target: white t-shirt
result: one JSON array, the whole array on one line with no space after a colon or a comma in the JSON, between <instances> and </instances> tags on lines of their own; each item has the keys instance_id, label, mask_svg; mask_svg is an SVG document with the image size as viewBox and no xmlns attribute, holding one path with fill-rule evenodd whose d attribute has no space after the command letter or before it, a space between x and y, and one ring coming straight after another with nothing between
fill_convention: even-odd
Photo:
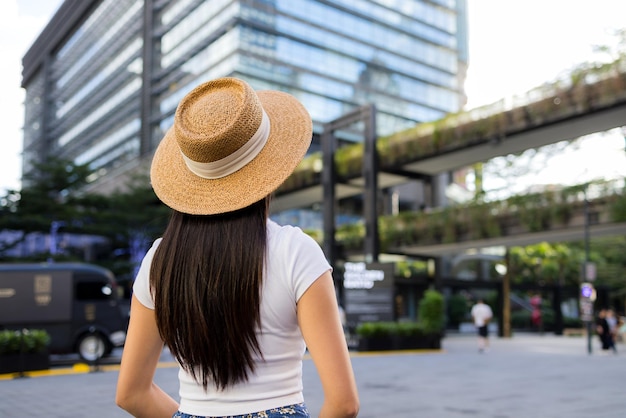
<instances>
[{"instance_id":1,"label":"white t-shirt","mask_svg":"<svg viewBox=\"0 0 626 418\"><path fill-rule=\"evenodd\" d=\"M487 304L481 303L477 303L479 304L474 305L471 310L471 314L474 320L474 322L477 327L481 327L485 325L487 320L491 318L493 315L491 308Z\"/></svg>"},{"instance_id":2,"label":"white t-shirt","mask_svg":"<svg viewBox=\"0 0 626 418\"><path fill-rule=\"evenodd\" d=\"M179 368L180 396L180 411L193 415L216 416L238 415L303 402L302 387L302 358L306 348L297 321L296 303L312 283L325 272L331 269L319 245L297 227L279 225L268 219L268 260L265 269L260 310L261 329L257 336L264 359L257 358L255 371L246 382L240 383L220 391L209 384L207 392L183 369ZM133 287L134 294L144 306L154 310L154 303L149 284L150 265L156 249L160 242L159 237L144 258Z\"/></svg>"}]
</instances>

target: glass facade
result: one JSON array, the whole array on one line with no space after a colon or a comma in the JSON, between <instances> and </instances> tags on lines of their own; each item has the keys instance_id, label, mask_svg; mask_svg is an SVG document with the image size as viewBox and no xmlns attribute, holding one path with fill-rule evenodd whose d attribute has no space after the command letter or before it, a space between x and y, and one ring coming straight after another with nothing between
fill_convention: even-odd
<instances>
[{"instance_id":1,"label":"glass facade","mask_svg":"<svg viewBox=\"0 0 626 418\"><path fill-rule=\"evenodd\" d=\"M142 84L142 1L128 0L106 0L71 34L57 52L51 55L35 78L25 85L27 96L25 107L27 116L24 128L24 155L25 171L30 167L29 162L51 155L69 159L81 164L89 163L96 169L108 170L140 156L140 105L139 94Z\"/></svg>"},{"instance_id":2,"label":"glass facade","mask_svg":"<svg viewBox=\"0 0 626 418\"><path fill-rule=\"evenodd\" d=\"M322 125L362 105L376 104L378 135L390 134L421 122L435 120L462 107L464 98L463 85L466 63L465 7L464 0L265 0L85 0L91 7L67 25L67 31L57 44L49 45L48 52L25 82L26 96L24 138L24 170L28 170L30 161L54 155L90 164L102 181L113 172L123 170L142 160L148 160L166 130L171 126L176 105L185 94L201 82L221 76L235 76L245 79L256 89L276 89L289 92L300 99L311 113L318 134ZM70 2L65 2L50 25L65 11L69 14ZM34 45L50 42L41 36Z\"/></svg>"}]
</instances>

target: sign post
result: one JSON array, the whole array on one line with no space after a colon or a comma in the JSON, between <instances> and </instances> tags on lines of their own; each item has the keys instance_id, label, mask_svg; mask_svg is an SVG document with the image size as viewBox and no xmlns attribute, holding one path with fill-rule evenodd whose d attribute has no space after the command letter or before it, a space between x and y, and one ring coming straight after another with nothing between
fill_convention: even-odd
<instances>
[{"instance_id":1,"label":"sign post","mask_svg":"<svg viewBox=\"0 0 626 418\"><path fill-rule=\"evenodd\" d=\"M580 287L580 304L581 320L587 324L587 341L588 353L591 354L592 350L592 326L594 318L594 310L593 306L596 298L596 292L594 286L589 282L583 282Z\"/></svg>"},{"instance_id":2,"label":"sign post","mask_svg":"<svg viewBox=\"0 0 626 418\"><path fill-rule=\"evenodd\" d=\"M346 262L343 281L345 292L345 310L348 322L354 324L365 322L394 321L393 296L394 285L393 280L393 264L354 262Z\"/></svg>"}]
</instances>

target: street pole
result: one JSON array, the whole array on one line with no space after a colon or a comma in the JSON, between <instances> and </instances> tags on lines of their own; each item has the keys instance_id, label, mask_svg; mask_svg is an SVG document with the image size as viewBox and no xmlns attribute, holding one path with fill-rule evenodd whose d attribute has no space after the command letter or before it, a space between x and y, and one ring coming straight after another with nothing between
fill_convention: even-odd
<instances>
[{"instance_id":1,"label":"street pole","mask_svg":"<svg viewBox=\"0 0 626 418\"><path fill-rule=\"evenodd\" d=\"M585 261L583 269L583 276L584 282L588 282L588 277L587 266L589 262L589 244L590 239L589 234L589 202L587 196L587 188L585 185L584 192L584 239L585 257ZM592 308L592 316L587 322L587 348L588 354L592 354L592 332L593 312Z\"/></svg>"},{"instance_id":2,"label":"street pole","mask_svg":"<svg viewBox=\"0 0 626 418\"><path fill-rule=\"evenodd\" d=\"M509 249L507 246L505 256L505 263L506 271L502 278L503 308L502 306L503 337L507 338L511 338L511 321L510 286L510 254Z\"/></svg>"}]
</instances>

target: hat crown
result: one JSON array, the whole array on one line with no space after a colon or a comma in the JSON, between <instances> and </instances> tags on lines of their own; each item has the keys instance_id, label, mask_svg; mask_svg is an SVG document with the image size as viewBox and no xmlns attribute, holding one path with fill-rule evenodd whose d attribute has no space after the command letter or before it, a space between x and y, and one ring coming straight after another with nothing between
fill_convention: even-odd
<instances>
[{"instance_id":1,"label":"hat crown","mask_svg":"<svg viewBox=\"0 0 626 418\"><path fill-rule=\"evenodd\" d=\"M238 210L254 203L274 192L293 172L306 153L312 139L312 123L310 115L297 98L285 92L273 90L263 90L256 92L243 80L232 78L220 78L200 85L189 92L181 101L176 111L173 126L167 131L155 150L150 170L150 179L155 193L162 202L179 212L197 215L212 215Z\"/></svg>"},{"instance_id":2,"label":"hat crown","mask_svg":"<svg viewBox=\"0 0 626 418\"><path fill-rule=\"evenodd\" d=\"M184 155L191 160L201 163L208 163L217 161L227 157L241 148L253 137L259 128L263 115L263 109L260 101L253 89L243 80L232 78L221 78L201 85L192 90L180 103L175 113L174 128L179 148Z\"/></svg>"}]
</instances>

